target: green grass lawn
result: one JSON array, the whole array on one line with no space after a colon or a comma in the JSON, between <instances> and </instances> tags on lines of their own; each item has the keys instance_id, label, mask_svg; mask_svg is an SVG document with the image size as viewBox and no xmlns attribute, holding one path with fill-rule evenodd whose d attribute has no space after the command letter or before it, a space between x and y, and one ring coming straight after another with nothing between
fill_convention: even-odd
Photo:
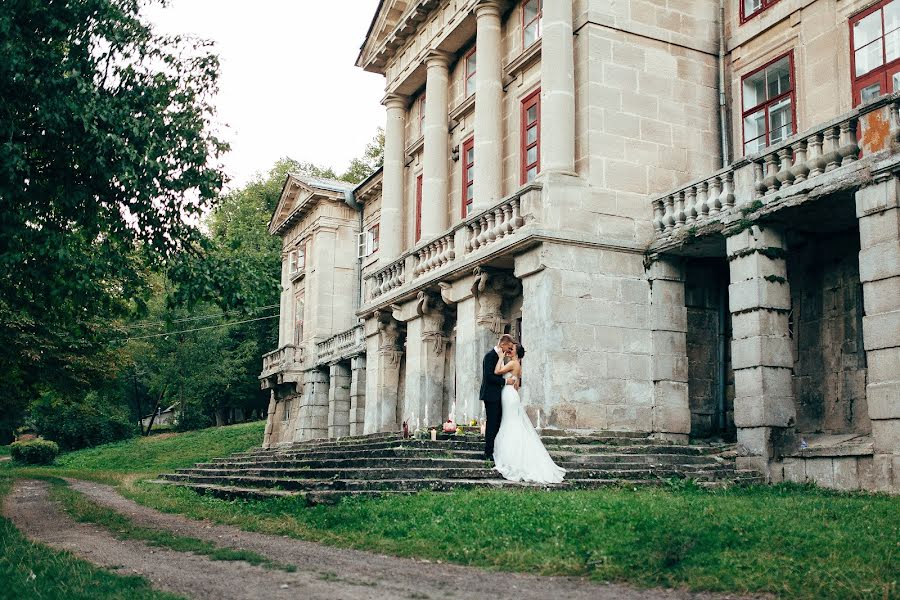
<instances>
[{"instance_id":1,"label":"green grass lawn","mask_svg":"<svg viewBox=\"0 0 900 600\"><path fill-rule=\"evenodd\" d=\"M76 600L80 599L103 600L119 600L126 598L137 600L178 600L178 596L152 590L148 582L144 578L132 576L120 576L95 567L66 552L59 552L42 545L29 542L8 520L0 516L0 600L15 599ZM0 502L9 490L11 479L0 478Z\"/></svg>"},{"instance_id":2,"label":"green grass lawn","mask_svg":"<svg viewBox=\"0 0 900 600\"><path fill-rule=\"evenodd\" d=\"M306 508L299 500L225 501L139 481L162 472L260 445L263 432L262 422L171 436L134 440L60 456L55 467L20 469L0 462L0 477L63 475L118 483L124 495L161 510L232 524L245 529L404 556L413 556L509 571L585 576L599 580L626 581L640 585L736 592L770 592L784 598L900 598L900 498L874 494L829 492L810 487L781 486L709 491L683 485L657 489L613 488L584 492L470 491L345 501L336 506Z\"/></svg>"}]
</instances>

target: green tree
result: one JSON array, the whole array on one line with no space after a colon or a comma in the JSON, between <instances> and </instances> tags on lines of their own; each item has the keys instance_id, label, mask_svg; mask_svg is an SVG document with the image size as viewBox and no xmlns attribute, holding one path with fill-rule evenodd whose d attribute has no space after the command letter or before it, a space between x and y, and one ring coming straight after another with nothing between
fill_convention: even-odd
<instances>
[{"instance_id":1,"label":"green tree","mask_svg":"<svg viewBox=\"0 0 900 600\"><path fill-rule=\"evenodd\" d=\"M383 165L384 153L384 129L379 127L375 136L366 146L363 155L352 160L347 170L340 178L352 183L358 183L362 181Z\"/></svg>"},{"instance_id":2,"label":"green tree","mask_svg":"<svg viewBox=\"0 0 900 600\"><path fill-rule=\"evenodd\" d=\"M219 62L207 41L157 35L139 16L139 0L16 0L0 8L0 191L0 270L7 275L0 280L0 398L0 428L7 436L38 389L83 387L115 369L114 354L102 350L115 334L109 327L110 319L141 308L147 295L146 266L157 269L188 254L202 253L205 245L198 223L217 197L224 178L217 160L227 147L209 129L215 114L211 101L217 89ZM206 281L200 289L224 295L228 279L207 263L205 268L173 270L173 276L193 276Z\"/></svg>"}]
</instances>

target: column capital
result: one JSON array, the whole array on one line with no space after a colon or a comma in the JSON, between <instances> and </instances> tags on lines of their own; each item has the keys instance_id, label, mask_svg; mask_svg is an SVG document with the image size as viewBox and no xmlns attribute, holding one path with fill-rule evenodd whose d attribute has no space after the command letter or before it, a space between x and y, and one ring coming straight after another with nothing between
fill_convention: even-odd
<instances>
[{"instance_id":1,"label":"column capital","mask_svg":"<svg viewBox=\"0 0 900 600\"><path fill-rule=\"evenodd\" d=\"M501 11L501 2L498 0L481 0L475 5L474 12L477 18L492 16L500 17Z\"/></svg>"},{"instance_id":2,"label":"column capital","mask_svg":"<svg viewBox=\"0 0 900 600\"><path fill-rule=\"evenodd\" d=\"M380 103L389 109L396 108L405 109L408 103L408 96L393 93L389 93L383 97Z\"/></svg>"},{"instance_id":3,"label":"column capital","mask_svg":"<svg viewBox=\"0 0 900 600\"><path fill-rule=\"evenodd\" d=\"M438 67L447 69L453 57L453 54L446 51L434 49L428 52L428 53L425 57L425 63L427 68Z\"/></svg>"}]
</instances>

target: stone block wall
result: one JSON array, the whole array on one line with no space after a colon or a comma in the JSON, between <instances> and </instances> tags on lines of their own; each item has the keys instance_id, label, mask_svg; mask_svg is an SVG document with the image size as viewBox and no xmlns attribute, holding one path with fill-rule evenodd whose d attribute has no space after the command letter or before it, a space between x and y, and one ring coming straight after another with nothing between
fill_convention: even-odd
<instances>
[{"instance_id":1,"label":"stone block wall","mask_svg":"<svg viewBox=\"0 0 900 600\"><path fill-rule=\"evenodd\" d=\"M641 254L549 243L545 243L515 258L515 274L523 284L522 336L529 343L522 392L524 403L542 426L572 429L651 431L653 427L653 384L651 371L650 286L646 278Z\"/></svg>"},{"instance_id":2,"label":"stone block wall","mask_svg":"<svg viewBox=\"0 0 900 600\"><path fill-rule=\"evenodd\" d=\"M798 432L869 433L871 429L866 398L866 361L862 333L863 304L858 262L859 232L855 229L826 235L800 236L792 240L788 261L788 275L791 282L793 339L795 360L794 377Z\"/></svg>"}]
</instances>

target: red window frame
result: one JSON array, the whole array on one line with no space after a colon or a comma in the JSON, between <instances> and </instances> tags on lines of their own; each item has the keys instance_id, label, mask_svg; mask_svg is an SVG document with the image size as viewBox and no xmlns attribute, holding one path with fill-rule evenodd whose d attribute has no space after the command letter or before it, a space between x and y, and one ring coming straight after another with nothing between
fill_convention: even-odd
<instances>
[{"instance_id":1,"label":"red window frame","mask_svg":"<svg viewBox=\"0 0 900 600\"><path fill-rule=\"evenodd\" d=\"M423 175L421 174L416 177L415 202L415 242L418 242L421 238L421 222L422 204L423 182Z\"/></svg>"},{"instance_id":2,"label":"red window frame","mask_svg":"<svg viewBox=\"0 0 900 600\"><path fill-rule=\"evenodd\" d=\"M380 240L380 223L376 223L369 228L369 232L371 236L372 244L372 253L377 252L379 248Z\"/></svg>"},{"instance_id":3,"label":"red window frame","mask_svg":"<svg viewBox=\"0 0 900 600\"><path fill-rule=\"evenodd\" d=\"M769 107L790 96L791 106L791 135L797 132L796 103L796 85L793 49L786 53L782 54L741 77L741 109L742 154L747 155L746 148L747 143L745 127L745 119L750 115L764 108L765 130L765 147L771 146L770 137ZM745 108L744 91L744 81L750 77L762 71L785 58L789 59L790 89L774 97L768 99L749 108Z\"/></svg>"},{"instance_id":4,"label":"red window frame","mask_svg":"<svg viewBox=\"0 0 900 600\"><path fill-rule=\"evenodd\" d=\"M528 181L527 176L528 171L532 168L536 168L536 173L540 173L540 123L541 119L540 98L540 89L537 89L522 100L521 107L520 136L521 169L520 176L520 183L523 184ZM533 127L537 129L535 139L532 143L527 143L527 131ZM527 156L528 150L534 147L536 148L536 159L532 162L527 162ZM528 121L528 110L532 107L536 107L536 117L534 121Z\"/></svg>"},{"instance_id":5,"label":"red window frame","mask_svg":"<svg viewBox=\"0 0 900 600\"><path fill-rule=\"evenodd\" d=\"M474 46L470 51L466 53L464 62L463 79L463 85L464 97L467 98L475 94L475 82L474 78L477 70L477 64L476 49ZM470 59L473 67L471 74L469 71ZM470 79L472 82L472 89L470 93L469 86Z\"/></svg>"},{"instance_id":6,"label":"red window frame","mask_svg":"<svg viewBox=\"0 0 900 600\"><path fill-rule=\"evenodd\" d=\"M524 0L521 4L521 23L522 43L523 49L529 47L535 43L542 37L542 16L543 0ZM531 2L537 2L538 6L538 10L534 18L533 18L527 22L525 20L525 6ZM535 38L530 44L526 43L525 36L526 28L535 22L537 32Z\"/></svg>"},{"instance_id":7,"label":"red window frame","mask_svg":"<svg viewBox=\"0 0 900 600\"><path fill-rule=\"evenodd\" d=\"M780 0L762 0L760 6L761 7L749 14L745 14L745 0L738 0L740 8L740 23L742 24L764 12L773 5L777 3Z\"/></svg>"},{"instance_id":8,"label":"red window frame","mask_svg":"<svg viewBox=\"0 0 900 600\"><path fill-rule=\"evenodd\" d=\"M473 169L475 160L474 155L474 136L472 136L462 143L461 157L462 171L462 190L461 215L463 219L467 218L470 213L469 208L474 206L474 173ZM471 188L473 196L469 197L468 193ZM471 160L468 158L471 152Z\"/></svg>"},{"instance_id":9,"label":"red window frame","mask_svg":"<svg viewBox=\"0 0 900 600\"><path fill-rule=\"evenodd\" d=\"M295 345L299 346L303 340L304 319L305 303L305 290L302 290L295 295L295 303L294 307L295 313L294 325Z\"/></svg>"},{"instance_id":10,"label":"red window frame","mask_svg":"<svg viewBox=\"0 0 900 600\"><path fill-rule=\"evenodd\" d=\"M892 85L894 75L900 72L900 56L890 62L886 62L886 48L885 43L886 33L891 33L899 30L896 28L890 32L885 32L884 9L887 5L891 4L891 0L884 0L850 17L848 23L850 30L850 70L852 86L852 99L854 107L862 103L861 94L862 90L874 84L880 84L881 95L897 91ZM864 46L878 43L881 47L882 64L866 73L860 76L856 77L856 52L854 30L854 25L877 11L881 13L881 35Z\"/></svg>"},{"instance_id":11,"label":"red window frame","mask_svg":"<svg viewBox=\"0 0 900 600\"><path fill-rule=\"evenodd\" d=\"M424 128L425 108L426 96L424 92L420 96L418 100L418 105L419 113L418 117L419 123L419 136L424 135Z\"/></svg>"}]
</instances>

